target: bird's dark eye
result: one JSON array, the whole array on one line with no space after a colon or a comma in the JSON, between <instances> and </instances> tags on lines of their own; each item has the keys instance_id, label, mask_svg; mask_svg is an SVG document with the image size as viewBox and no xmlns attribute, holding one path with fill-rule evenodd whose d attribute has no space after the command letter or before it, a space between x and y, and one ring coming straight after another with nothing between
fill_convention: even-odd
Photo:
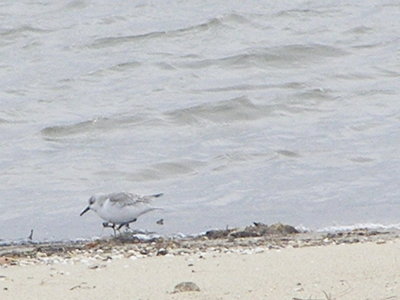
<instances>
[{"instance_id":1,"label":"bird's dark eye","mask_svg":"<svg viewBox=\"0 0 400 300\"><path fill-rule=\"evenodd\" d=\"M89 205L92 205L95 201L95 200L92 196L89 200Z\"/></svg>"}]
</instances>

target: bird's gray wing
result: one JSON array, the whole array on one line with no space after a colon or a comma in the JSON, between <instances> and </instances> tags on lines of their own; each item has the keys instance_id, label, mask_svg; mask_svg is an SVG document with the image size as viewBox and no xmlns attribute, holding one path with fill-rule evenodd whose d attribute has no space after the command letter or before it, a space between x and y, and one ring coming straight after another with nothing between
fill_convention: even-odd
<instances>
[{"instance_id":1,"label":"bird's gray wing","mask_svg":"<svg viewBox=\"0 0 400 300\"><path fill-rule=\"evenodd\" d=\"M132 205L133 206L138 205L144 203L149 203L151 199L136 194L121 192L117 193L112 193L107 195L107 197L110 201L112 204L117 205L124 206L128 206Z\"/></svg>"}]
</instances>

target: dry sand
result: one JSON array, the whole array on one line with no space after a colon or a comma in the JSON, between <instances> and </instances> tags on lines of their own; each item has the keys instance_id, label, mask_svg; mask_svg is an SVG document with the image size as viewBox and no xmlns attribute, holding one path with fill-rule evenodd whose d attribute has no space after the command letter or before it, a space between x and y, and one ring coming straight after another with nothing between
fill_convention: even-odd
<instances>
[{"instance_id":1,"label":"dry sand","mask_svg":"<svg viewBox=\"0 0 400 300\"><path fill-rule=\"evenodd\" d=\"M193 251L166 250L158 248L158 255L140 255L144 252L140 245L128 245L105 247L101 245L90 245L93 249L89 251L79 250L53 254L37 252L34 258L26 254L16 259L8 258L6 264L4 250L2 258L3 263L0 269L0 299L86 299L235 299L353 299L400 299L400 240L397 235L377 235L371 238L360 236L352 243L348 242L338 243L338 239L323 237L317 238L320 245L302 237L280 238L287 242L284 247L273 247L264 240L256 239L241 239L210 244L203 241L197 241ZM192 282L199 287L200 291L184 292L174 292L174 287L181 282ZM199 251L198 244L206 243ZM180 245L182 249L191 249L185 245ZM293 242L301 240L300 246Z\"/></svg>"}]
</instances>

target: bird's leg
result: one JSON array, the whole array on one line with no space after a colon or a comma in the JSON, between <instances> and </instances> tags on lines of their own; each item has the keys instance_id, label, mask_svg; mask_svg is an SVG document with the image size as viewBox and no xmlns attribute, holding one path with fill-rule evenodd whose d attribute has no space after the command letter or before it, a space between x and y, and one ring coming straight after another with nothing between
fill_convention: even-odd
<instances>
[{"instance_id":1,"label":"bird's leg","mask_svg":"<svg viewBox=\"0 0 400 300\"><path fill-rule=\"evenodd\" d=\"M113 227L109 224L111 223L105 222L102 223L102 224L104 228L106 228Z\"/></svg>"},{"instance_id":2,"label":"bird's leg","mask_svg":"<svg viewBox=\"0 0 400 300\"><path fill-rule=\"evenodd\" d=\"M118 226L117 230L119 230L124 226L130 223L122 223Z\"/></svg>"},{"instance_id":3,"label":"bird's leg","mask_svg":"<svg viewBox=\"0 0 400 300\"><path fill-rule=\"evenodd\" d=\"M116 227L115 229L116 225L115 222L114 224L113 222L111 228L112 226L114 232L114 236L115 238L117 234L116 233Z\"/></svg>"},{"instance_id":4,"label":"bird's leg","mask_svg":"<svg viewBox=\"0 0 400 300\"><path fill-rule=\"evenodd\" d=\"M116 236L116 225L115 223L103 222L102 224L104 228L112 228L114 232L114 236Z\"/></svg>"},{"instance_id":5,"label":"bird's leg","mask_svg":"<svg viewBox=\"0 0 400 300\"><path fill-rule=\"evenodd\" d=\"M129 224L137 221L137 218L134 219L130 222L126 224L126 229L129 230L131 230L131 232L133 232L133 229L132 231L131 229L129 225L131 225Z\"/></svg>"},{"instance_id":6,"label":"bird's leg","mask_svg":"<svg viewBox=\"0 0 400 300\"><path fill-rule=\"evenodd\" d=\"M136 222L137 220L136 218L134 219L133 220L129 222L121 223L118 228L119 231L124 225L126 227L126 231L130 229L129 224L133 222Z\"/></svg>"}]
</instances>

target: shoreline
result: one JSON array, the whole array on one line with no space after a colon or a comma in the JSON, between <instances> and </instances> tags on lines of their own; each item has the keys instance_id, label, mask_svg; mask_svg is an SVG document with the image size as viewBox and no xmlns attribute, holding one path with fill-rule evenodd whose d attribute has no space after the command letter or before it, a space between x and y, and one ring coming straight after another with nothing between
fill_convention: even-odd
<instances>
[{"instance_id":1,"label":"shoreline","mask_svg":"<svg viewBox=\"0 0 400 300\"><path fill-rule=\"evenodd\" d=\"M270 225L259 224L244 228L210 231L201 236L189 238L165 238L157 237L143 241L136 238L123 236L117 238L65 243L46 243L0 246L0 299L9 299L136 299L289 299L293 300L366 299L400 299L400 275L398 271L400 264L397 258L400 248L400 230L374 230L362 229L332 233L301 232L291 233L293 227L280 224Z\"/></svg>"},{"instance_id":2,"label":"shoreline","mask_svg":"<svg viewBox=\"0 0 400 300\"><path fill-rule=\"evenodd\" d=\"M370 242L382 243L400 238L400 229L372 229L364 228L333 232L299 231L295 227L279 223L270 225L258 223L243 228L236 228L216 230L211 230L197 236L171 237L165 237L157 235L146 235L141 232L137 234L128 232L115 237L98 238L85 240L49 241L20 241L0 245L0 258L8 258L14 261L25 258L34 259L35 257L64 256L68 257L76 252L90 254L99 249L104 250L118 249L122 252L130 251L130 254L136 254L148 256L171 254L175 255L212 250L218 248L227 250L238 249L251 249L259 247L270 249L299 248L305 247L363 243Z\"/></svg>"}]
</instances>

